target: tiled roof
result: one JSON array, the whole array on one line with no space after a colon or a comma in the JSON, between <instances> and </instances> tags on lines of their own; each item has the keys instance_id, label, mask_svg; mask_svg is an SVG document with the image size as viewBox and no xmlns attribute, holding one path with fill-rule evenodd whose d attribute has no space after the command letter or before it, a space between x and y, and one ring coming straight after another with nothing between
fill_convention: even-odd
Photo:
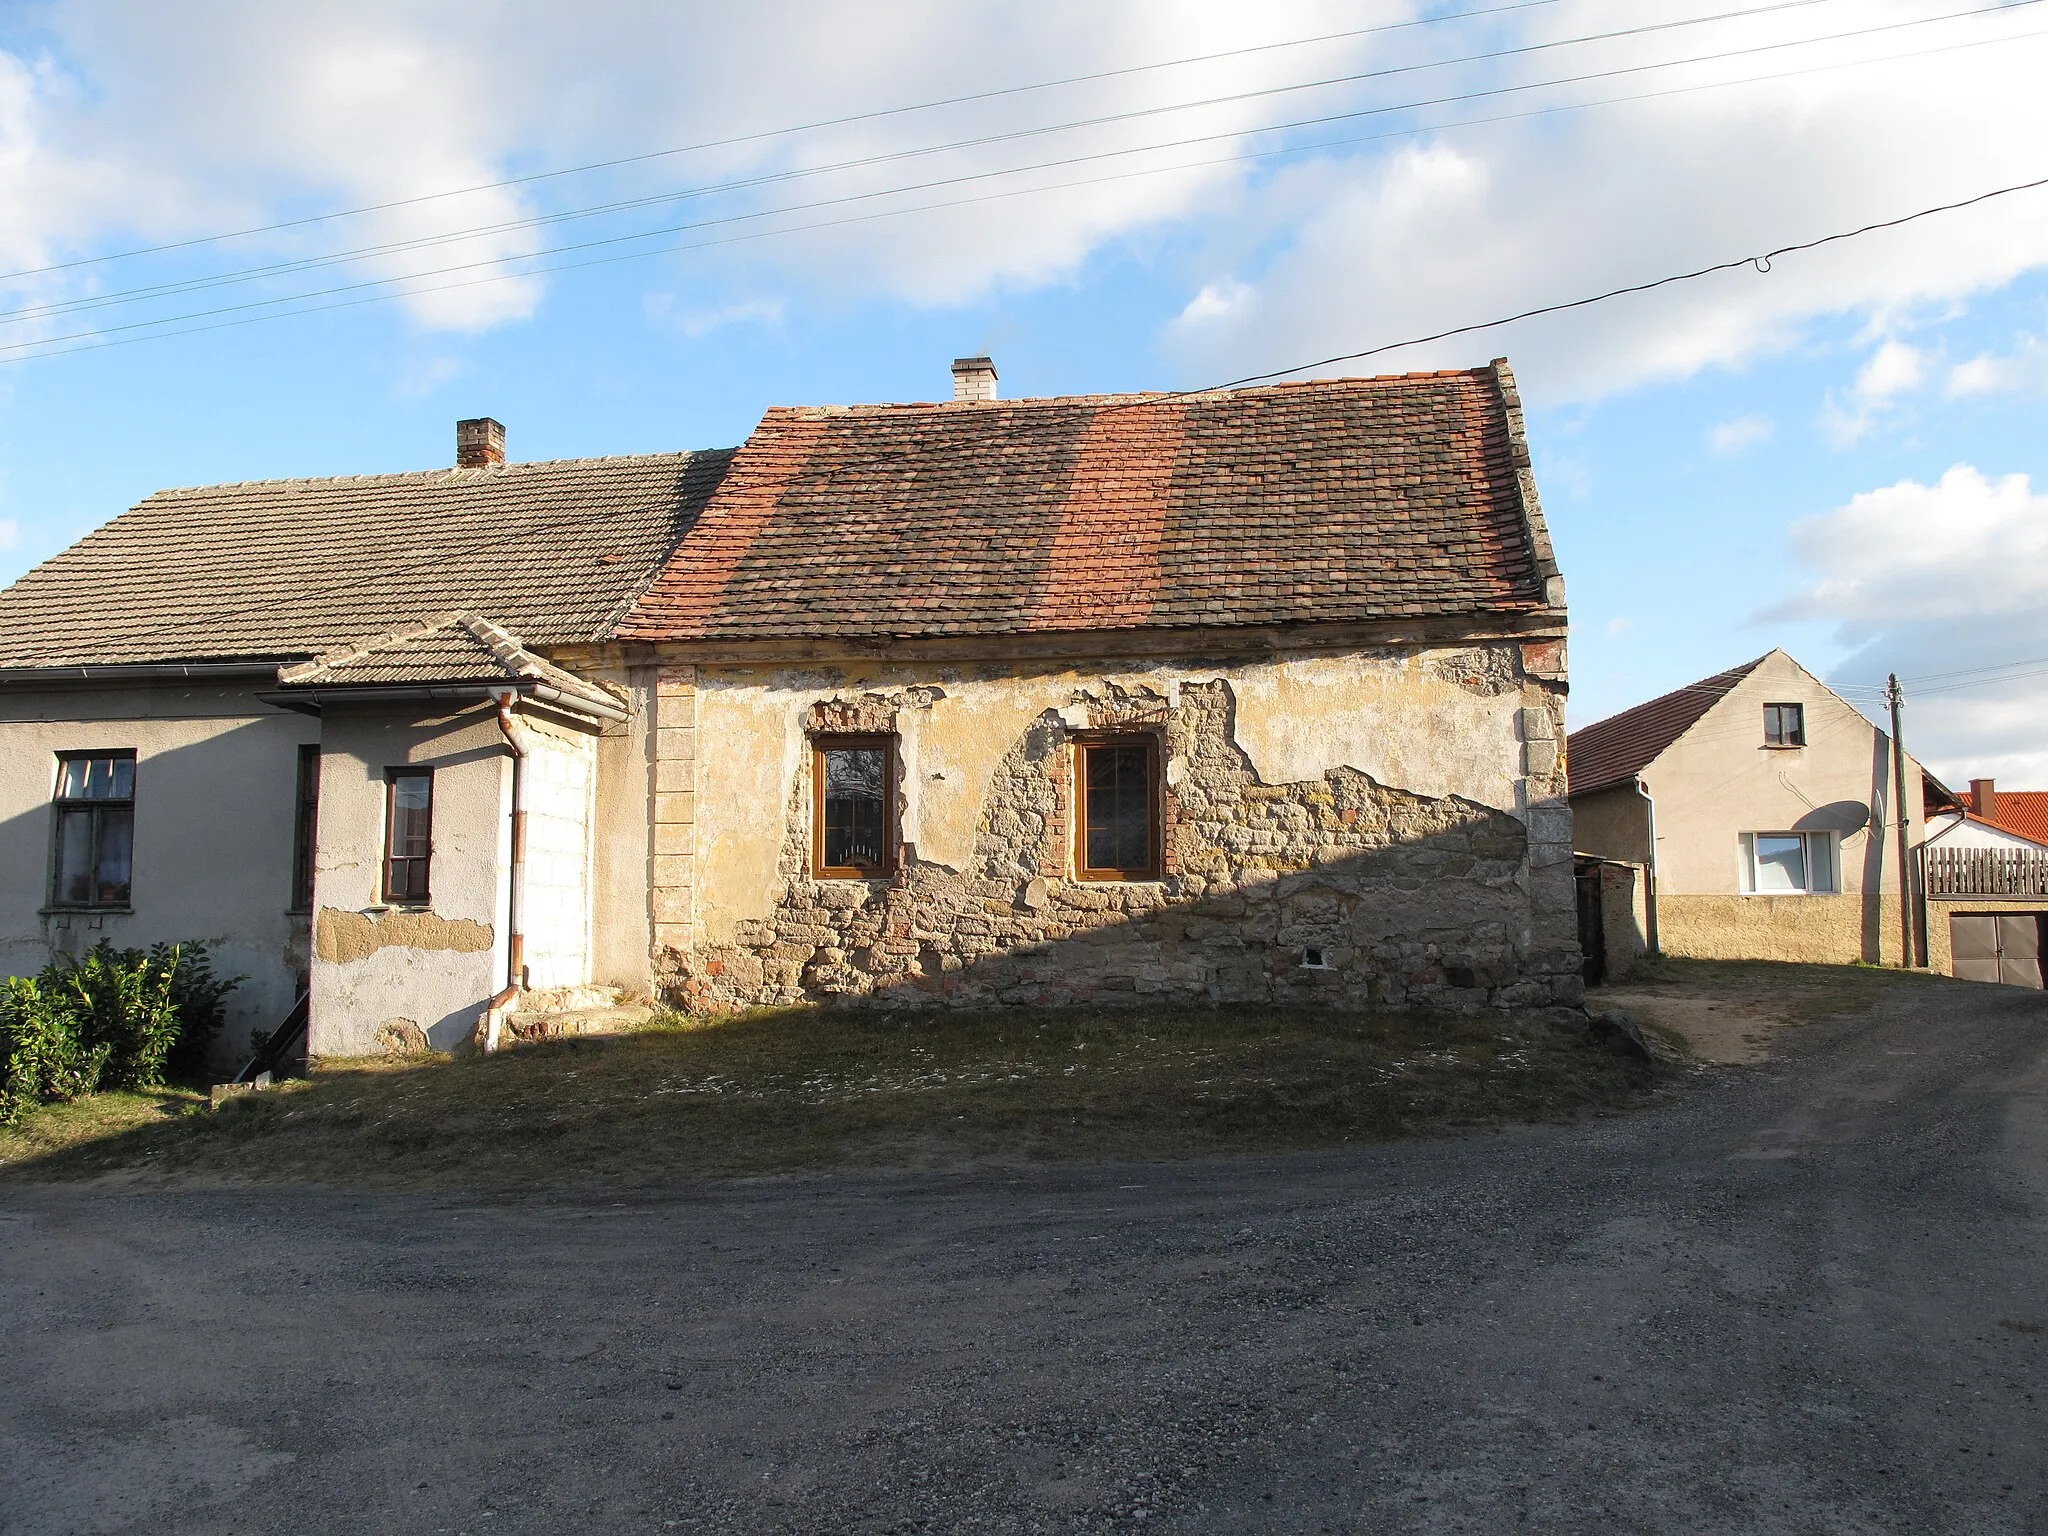
<instances>
[{"instance_id":1,"label":"tiled roof","mask_svg":"<svg viewBox=\"0 0 2048 1536\"><path fill-rule=\"evenodd\" d=\"M1654 699L1568 734L1567 764L1570 793L1577 796L1630 780L1698 721L1713 706L1767 658L1760 658Z\"/></svg>"},{"instance_id":2,"label":"tiled roof","mask_svg":"<svg viewBox=\"0 0 2048 1536\"><path fill-rule=\"evenodd\" d=\"M2048 791L2016 791L2000 789L1996 791L1994 816L1986 818L1967 811L1969 818L2034 842L2048 845Z\"/></svg>"},{"instance_id":3,"label":"tiled roof","mask_svg":"<svg viewBox=\"0 0 2048 1536\"><path fill-rule=\"evenodd\" d=\"M485 684L541 682L566 694L614 709L618 706L600 687L576 677L530 652L501 627L473 614L454 614L430 623L280 670L279 683L287 689L320 690L475 682Z\"/></svg>"},{"instance_id":4,"label":"tiled roof","mask_svg":"<svg viewBox=\"0 0 2048 1536\"><path fill-rule=\"evenodd\" d=\"M533 645L604 639L667 557L732 458L729 451L530 463L390 475L233 484L156 493L0 592L0 668L307 657L461 610L486 612Z\"/></svg>"},{"instance_id":5,"label":"tiled roof","mask_svg":"<svg viewBox=\"0 0 2048 1536\"><path fill-rule=\"evenodd\" d=\"M1542 612L1555 567L1534 499L1511 374L1504 365L1457 372L1288 384L1198 396L1153 395L773 410L764 417L696 524L619 630L621 638L692 640L966 635L1159 626L1230 626Z\"/></svg>"}]
</instances>

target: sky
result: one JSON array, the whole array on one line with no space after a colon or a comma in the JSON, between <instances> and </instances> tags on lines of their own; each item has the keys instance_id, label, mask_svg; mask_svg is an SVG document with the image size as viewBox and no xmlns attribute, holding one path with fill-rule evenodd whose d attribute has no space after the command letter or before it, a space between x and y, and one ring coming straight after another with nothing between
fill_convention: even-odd
<instances>
[{"instance_id":1,"label":"sky","mask_svg":"<svg viewBox=\"0 0 2048 1536\"><path fill-rule=\"evenodd\" d=\"M1415 346L1394 344L1817 240L2048 176L2048 0L1182 0L701 4L188 0L0 0L0 580L9 580L159 487L450 464L456 418L495 415L520 460L734 445L769 405L947 398L953 356L992 354L1006 397L1203 387L1262 373L1315 377L1513 361L1527 405L1539 485L1571 596L1574 727L1780 646L1871 711L1888 672L1905 680L1907 746L1946 779L2048 787L2048 186L1613 300Z\"/></svg>"}]
</instances>

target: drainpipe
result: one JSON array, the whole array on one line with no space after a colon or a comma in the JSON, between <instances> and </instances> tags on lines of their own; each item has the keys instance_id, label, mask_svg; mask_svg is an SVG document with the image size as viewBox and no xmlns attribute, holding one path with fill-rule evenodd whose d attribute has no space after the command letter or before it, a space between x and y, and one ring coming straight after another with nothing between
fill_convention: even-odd
<instances>
[{"instance_id":1,"label":"drainpipe","mask_svg":"<svg viewBox=\"0 0 2048 1536\"><path fill-rule=\"evenodd\" d=\"M508 956L506 986L490 1000L485 1011L483 1049L489 1053L501 1045L504 1022L524 986L526 971L520 905L525 847L526 818L523 806L523 768L527 753L524 726L513 716L517 695L509 690L498 697L496 719L512 759L511 798L511 840L507 914Z\"/></svg>"},{"instance_id":2,"label":"drainpipe","mask_svg":"<svg viewBox=\"0 0 2048 1536\"><path fill-rule=\"evenodd\" d=\"M1633 783L1646 808L1649 833L1649 855L1646 884L1646 938L1648 953L1651 957L1661 956L1657 899L1657 855L1654 801L1643 781L1638 777Z\"/></svg>"}]
</instances>

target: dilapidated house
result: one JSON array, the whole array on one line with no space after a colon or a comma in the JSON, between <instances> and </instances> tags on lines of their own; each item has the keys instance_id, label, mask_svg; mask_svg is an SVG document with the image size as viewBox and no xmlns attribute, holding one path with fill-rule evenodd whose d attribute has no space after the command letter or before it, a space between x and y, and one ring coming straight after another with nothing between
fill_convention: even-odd
<instances>
[{"instance_id":1,"label":"dilapidated house","mask_svg":"<svg viewBox=\"0 0 2048 1536\"><path fill-rule=\"evenodd\" d=\"M207 938L243 973L246 1023L271 1022L309 989L312 1051L327 1056L468 1040L480 1019L599 982L706 1009L856 997L885 1005L1308 999L1482 1007L1576 1002L1579 986L1562 753L1566 615L1508 367L1205 393L999 401L986 359L964 359L946 403L772 410L737 451L508 464L496 422L463 422L455 470L225 486L155 495L0 593L0 959L17 973L97 939Z\"/></svg>"}]
</instances>

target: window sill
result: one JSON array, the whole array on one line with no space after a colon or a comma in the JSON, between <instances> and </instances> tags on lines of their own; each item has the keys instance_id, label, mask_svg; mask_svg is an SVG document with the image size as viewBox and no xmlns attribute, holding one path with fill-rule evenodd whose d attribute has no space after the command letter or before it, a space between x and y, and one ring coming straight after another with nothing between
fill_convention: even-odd
<instances>
[{"instance_id":1,"label":"window sill","mask_svg":"<svg viewBox=\"0 0 2048 1536\"><path fill-rule=\"evenodd\" d=\"M1776 752L1795 752L1805 750L1805 743L1765 743L1761 745L1761 750Z\"/></svg>"},{"instance_id":2,"label":"window sill","mask_svg":"<svg viewBox=\"0 0 2048 1536\"><path fill-rule=\"evenodd\" d=\"M134 912L132 905L108 906L46 906L38 909L39 916L85 916L128 915Z\"/></svg>"}]
</instances>

